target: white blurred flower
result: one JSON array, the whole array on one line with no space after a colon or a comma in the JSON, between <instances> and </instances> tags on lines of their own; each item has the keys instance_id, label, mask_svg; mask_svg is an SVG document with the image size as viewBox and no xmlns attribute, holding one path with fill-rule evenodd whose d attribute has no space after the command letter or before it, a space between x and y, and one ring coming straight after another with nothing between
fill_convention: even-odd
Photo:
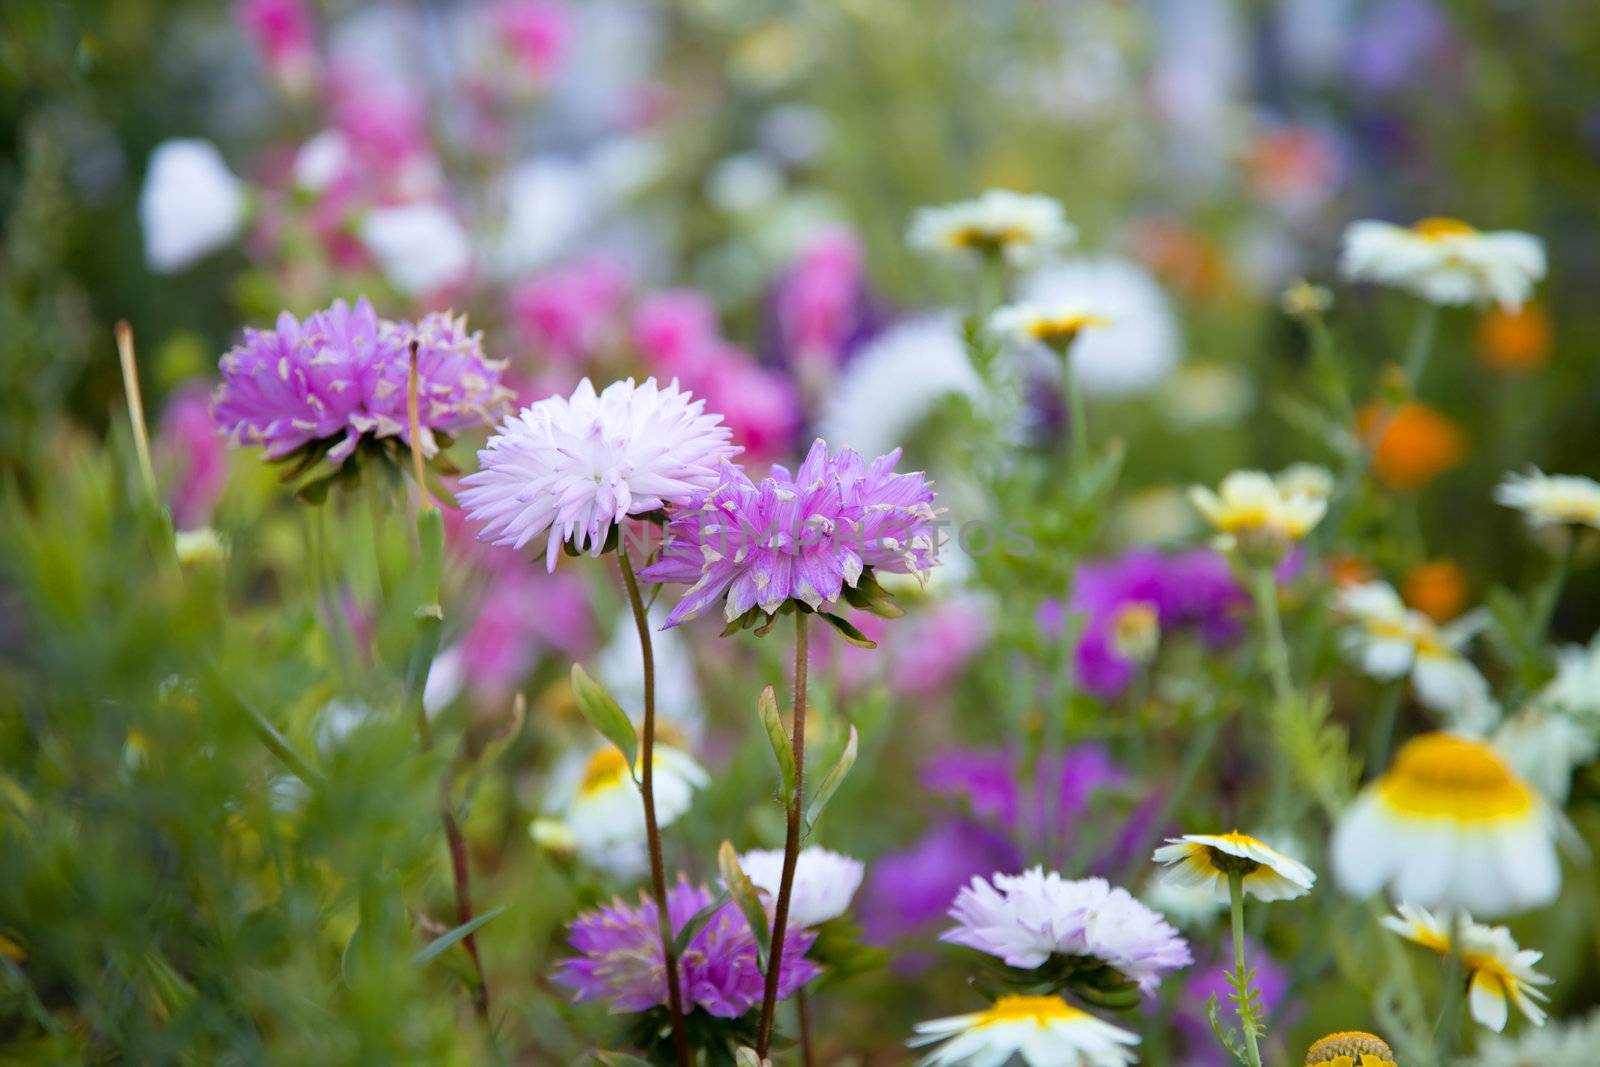
<instances>
[{"instance_id":1,"label":"white blurred flower","mask_svg":"<svg viewBox=\"0 0 1600 1067\"><path fill-rule=\"evenodd\" d=\"M1600 752L1600 636L1588 646L1568 646L1559 650L1556 676L1517 714L1507 719L1494 734L1491 742L1517 772L1556 804L1564 804L1569 794L1573 771L1593 761Z\"/></svg>"},{"instance_id":2,"label":"white blurred flower","mask_svg":"<svg viewBox=\"0 0 1600 1067\"><path fill-rule=\"evenodd\" d=\"M228 168L216 146L204 139L175 139L160 143L151 156L139 202L139 214L144 233L146 262L152 271L163 274L178 272L233 241L245 224L247 205L246 187Z\"/></svg>"},{"instance_id":3,"label":"white blurred flower","mask_svg":"<svg viewBox=\"0 0 1600 1067\"><path fill-rule=\"evenodd\" d=\"M587 168L576 161L554 158L537 158L518 166L504 182L505 218L496 242L496 266L503 276L512 277L552 262L569 250L600 219L605 201L593 182Z\"/></svg>"},{"instance_id":4,"label":"white blurred flower","mask_svg":"<svg viewBox=\"0 0 1600 1067\"><path fill-rule=\"evenodd\" d=\"M553 772L547 795L546 810L560 817L572 835L579 856L592 866L618 874L635 873L643 867L646 832L642 797L622 753L609 744L586 755L566 758ZM665 828L689 810L694 792L709 783L709 775L692 757L679 748L658 742L654 750L654 791L658 826ZM642 755L636 762L634 774L642 772Z\"/></svg>"},{"instance_id":5,"label":"white blurred flower","mask_svg":"<svg viewBox=\"0 0 1600 1067\"><path fill-rule=\"evenodd\" d=\"M1060 202L1047 196L992 189L975 199L916 210L906 238L912 249L973 262L988 256L998 256L1014 267L1030 266L1043 254L1066 246L1076 238L1076 229L1067 222Z\"/></svg>"},{"instance_id":6,"label":"white blurred flower","mask_svg":"<svg viewBox=\"0 0 1600 1067\"><path fill-rule=\"evenodd\" d=\"M1399 287L1435 304L1454 305L1496 303L1511 311L1521 306L1547 269L1543 241L1532 235L1516 231L1480 231L1458 219L1426 218L1409 227L1371 220L1353 222L1345 232L1340 268L1345 278Z\"/></svg>"},{"instance_id":7,"label":"white blurred flower","mask_svg":"<svg viewBox=\"0 0 1600 1067\"><path fill-rule=\"evenodd\" d=\"M813 927L844 915L864 876L864 864L854 858L816 846L804 848L797 856L790 903L789 921L793 926ZM775 899L779 891L784 854L783 850L751 850L740 856L740 866L752 883Z\"/></svg>"},{"instance_id":8,"label":"white blurred flower","mask_svg":"<svg viewBox=\"0 0 1600 1067\"><path fill-rule=\"evenodd\" d=\"M1255 388L1251 379L1236 369L1221 362L1205 360L1187 362L1178 367L1161 391L1162 408L1168 419L1179 429L1233 424L1248 415L1255 400Z\"/></svg>"},{"instance_id":9,"label":"white blurred flower","mask_svg":"<svg viewBox=\"0 0 1600 1067\"><path fill-rule=\"evenodd\" d=\"M1547 475L1535 468L1526 474L1508 473L1495 490L1495 500L1502 505L1522 511L1530 525L1536 528L1554 525L1579 524L1600 529L1600 483L1586 477L1563 475Z\"/></svg>"},{"instance_id":10,"label":"white blurred flower","mask_svg":"<svg viewBox=\"0 0 1600 1067\"><path fill-rule=\"evenodd\" d=\"M306 141L296 154L293 166L294 183L300 188L309 192L321 192L334 183L350 164L351 156L348 142L342 133L334 129L325 129Z\"/></svg>"},{"instance_id":11,"label":"white blurred flower","mask_svg":"<svg viewBox=\"0 0 1600 1067\"><path fill-rule=\"evenodd\" d=\"M1127 1067L1138 1060L1131 1047L1139 1042L1138 1036L1100 1020L1054 995L1040 996L1007 995L983 1011L927 1021L914 1026L917 1036L908 1043L914 1047L946 1042L919 1061L919 1067L997 1067L1017 1057L1027 1067Z\"/></svg>"},{"instance_id":12,"label":"white blurred flower","mask_svg":"<svg viewBox=\"0 0 1600 1067\"><path fill-rule=\"evenodd\" d=\"M436 292L463 279L471 269L472 253L467 234L453 214L442 205L431 202L416 202L399 206L376 208L366 214L360 223L360 236L392 285L405 296L422 296Z\"/></svg>"},{"instance_id":13,"label":"white blurred flower","mask_svg":"<svg viewBox=\"0 0 1600 1067\"><path fill-rule=\"evenodd\" d=\"M784 181L782 173L768 160L756 154L742 154L726 158L715 166L706 181L705 192L708 201L720 210L730 214L750 214L768 205L783 191Z\"/></svg>"},{"instance_id":14,"label":"white blurred flower","mask_svg":"<svg viewBox=\"0 0 1600 1067\"><path fill-rule=\"evenodd\" d=\"M1581 1017L1552 1023L1540 1029L1528 1030L1513 1038L1492 1035L1486 1036L1479 1044L1476 1056L1469 1061L1471 1067L1594 1067L1596 1049L1600 1049L1600 1008Z\"/></svg>"},{"instance_id":15,"label":"white blurred flower","mask_svg":"<svg viewBox=\"0 0 1600 1067\"><path fill-rule=\"evenodd\" d=\"M1334 487L1334 477L1326 467L1300 461L1277 473L1275 480L1281 492L1287 495L1296 495L1325 500L1331 497Z\"/></svg>"},{"instance_id":16,"label":"white blurred flower","mask_svg":"<svg viewBox=\"0 0 1600 1067\"><path fill-rule=\"evenodd\" d=\"M1078 337L1071 350L1071 367L1090 396L1119 396L1149 390L1167 377L1181 360L1181 340L1169 302L1158 283L1143 268L1114 256L1068 260L1034 273L1023 280L1019 289L1022 301L1044 309L1079 309L1100 319Z\"/></svg>"},{"instance_id":17,"label":"white blurred flower","mask_svg":"<svg viewBox=\"0 0 1600 1067\"><path fill-rule=\"evenodd\" d=\"M1013 304L997 309L989 318L989 328L996 335L1017 344L1037 344L1058 352L1066 352L1084 329L1110 326L1110 320L1081 304L1050 306L1034 304Z\"/></svg>"}]
</instances>

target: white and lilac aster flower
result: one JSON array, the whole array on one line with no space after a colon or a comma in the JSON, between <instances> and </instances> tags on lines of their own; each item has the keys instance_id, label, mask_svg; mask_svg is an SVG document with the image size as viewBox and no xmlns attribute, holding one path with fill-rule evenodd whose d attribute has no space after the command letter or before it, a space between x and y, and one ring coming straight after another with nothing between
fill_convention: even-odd
<instances>
[{"instance_id":1,"label":"white and lilac aster flower","mask_svg":"<svg viewBox=\"0 0 1600 1067\"><path fill-rule=\"evenodd\" d=\"M814 610L835 606L847 588L856 589L867 571L912 574L923 580L938 560L933 489L921 473L897 474L893 469L900 456L898 449L867 464L851 449L830 457L826 443L818 438L795 474L778 465L757 485L739 468L724 462L717 485L696 496L671 522L661 559L641 573L649 581L693 584L666 619L669 627L698 616L725 596L724 617L731 623L755 609L774 616L791 598Z\"/></svg>"},{"instance_id":2,"label":"white and lilac aster flower","mask_svg":"<svg viewBox=\"0 0 1600 1067\"><path fill-rule=\"evenodd\" d=\"M614 527L630 515L642 515L684 502L718 484L718 465L739 452L720 416L704 413L704 403L678 387L676 380L663 388L652 378L637 386L632 378L610 384L599 394L585 377L570 397L549 397L508 418L479 454L480 470L464 479L458 497L471 520L481 525L481 540L520 549L536 536L548 532L545 556L551 571L562 543L599 555Z\"/></svg>"},{"instance_id":3,"label":"white and lilac aster flower","mask_svg":"<svg viewBox=\"0 0 1600 1067\"><path fill-rule=\"evenodd\" d=\"M789 913L791 921L800 926L816 926L841 916L849 909L852 899L864 876L864 865L860 860L817 846L804 848L797 856ZM784 850L750 850L740 857L740 866L752 883L775 898L779 888L784 857Z\"/></svg>"},{"instance_id":4,"label":"white and lilac aster flower","mask_svg":"<svg viewBox=\"0 0 1600 1067\"><path fill-rule=\"evenodd\" d=\"M1154 992L1165 972L1193 962L1187 942L1162 917L1128 893L1100 878L1071 881L1036 866L1018 875L995 874L989 881L977 877L959 893L948 914L959 924L941 935L942 940L994 955L1010 966L1030 970L1042 967L1053 955L1091 957L1121 973L1147 994Z\"/></svg>"},{"instance_id":5,"label":"white and lilac aster flower","mask_svg":"<svg viewBox=\"0 0 1600 1067\"><path fill-rule=\"evenodd\" d=\"M217 426L236 445L262 445L269 460L280 460L308 445L326 446L328 461L340 465L364 439L398 438L410 446L405 396L412 341L418 343L419 416L424 454L437 451L434 433L453 433L474 422L491 422L511 394L499 383L502 364L484 357L480 333L467 333L465 319L441 313L429 314L418 324L382 320L364 297L352 307L341 300L301 321L284 311L271 331L246 329L243 341L220 360L222 380L213 398L212 416Z\"/></svg>"},{"instance_id":6,"label":"white and lilac aster flower","mask_svg":"<svg viewBox=\"0 0 1600 1067\"><path fill-rule=\"evenodd\" d=\"M632 907L619 899L576 917L570 928L569 943L580 954L561 963L554 974L555 981L573 990L575 1002L607 1000L614 1012L641 1012L668 1003L668 990L655 902L642 894L640 904ZM755 942L746 919L733 901L725 902L694 936L678 959L680 989L686 1010L702 1009L717 1018L738 1018L761 1003L764 985ZM791 923L779 975L778 994L785 999L821 972L817 964L805 958L816 935ZM674 935L714 900L709 890L681 879L667 892L669 925Z\"/></svg>"}]
</instances>

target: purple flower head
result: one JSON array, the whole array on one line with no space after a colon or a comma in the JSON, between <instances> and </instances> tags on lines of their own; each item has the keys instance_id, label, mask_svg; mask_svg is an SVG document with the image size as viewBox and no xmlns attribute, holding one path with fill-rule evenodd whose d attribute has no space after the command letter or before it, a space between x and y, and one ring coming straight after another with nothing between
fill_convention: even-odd
<instances>
[{"instance_id":1,"label":"purple flower head","mask_svg":"<svg viewBox=\"0 0 1600 1067\"><path fill-rule=\"evenodd\" d=\"M637 386L630 377L598 393L586 377L569 397L548 397L510 417L479 453L480 470L464 479L458 498L472 521L482 525L480 539L519 550L536 536L548 532L545 555L551 571L562 543L600 555L612 530L629 515L641 515L696 499L718 481L718 466L737 451L719 417L704 413L704 403L679 389L676 381L661 389L653 378Z\"/></svg>"},{"instance_id":2,"label":"purple flower head","mask_svg":"<svg viewBox=\"0 0 1600 1067\"><path fill-rule=\"evenodd\" d=\"M451 433L479 421L491 421L510 395L500 384L501 365L483 356L480 333L467 334L464 319L434 312L416 324L381 320L364 297L353 308L340 300L300 322L284 311L272 331L246 329L243 343L223 355L220 365L223 379L213 398L212 416L217 426L235 445L262 445L268 459L279 460L307 445L326 446L329 461L340 465L364 439L398 438L409 445L406 394L411 342L418 343L419 413L425 455L437 450L434 433Z\"/></svg>"},{"instance_id":3,"label":"purple flower head","mask_svg":"<svg viewBox=\"0 0 1600 1067\"><path fill-rule=\"evenodd\" d=\"M690 583L691 587L667 618L668 627L696 617L725 596L724 617L730 623L757 609L771 617L791 598L814 610L835 606L847 587L856 588L868 570L924 575L938 562L933 489L920 473L894 474L898 449L867 464L850 449L830 458L826 443L818 438L797 473L778 465L757 485L739 468L724 462L718 485L695 497L670 524L661 560L641 574L650 581Z\"/></svg>"},{"instance_id":4,"label":"purple flower head","mask_svg":"<svg viewBox=\"0 0 1600 1067\"><path fill-rule=\"evenodd\" d=\"M941 935L942 940L996 956L1012 967L1030 970L1043 966L1052 956L1091 957L1121 973L1147 995L1153 993L1166 972L1193 962L1187 942L1161 917L1122 889L1099 877L1072 881L1037 866L1018 875L995 874L988 880L976 877L960 892L948 913L958 924Z\"/></svg>"},{"instance_id":5,"label":"purple flower head","mask_svg":"<svg viewBox=\"0 0 1600 1067\"><path fill-rule=\"evenodd\" d=\"M668 992L655 902L642 896L638 907L619 901L579 915L571 925L569 942L579 955L560 963L554 981L573 989L575 1002L607 1000L614 1012L641 1012L668 1002ZM759 969L755 942L745 917L731 901L724 904L691 940L679 960L680 991L687 1009L698 1007L719 1018L739 1018L761 1002L764 980ZM778 984L779 997L787 997L820 973L820 968L805 957L816 937L809 930L789 929ZM682 879L668 893L668 919L674 935L714 899L705 887L692 885Z\"/></svg>"},{"instance_id":6,"label":"purple flower head","mask_svg":"<svg viewBox=\"0 0 1600 1067\"><path fill-rule=\"evenodd\" d=\"M219 440L210 413L210 387L198 383L183 386L171 396L163 412L155 450L170 473L169 502L177 528L185 531L207 525L227 479L227 447Z\"/></svg>"},{"instance_id":7,"label":"purple flower head","mask_svg":"<svg viewBox=\"0 0 1600 1067\"><path fill-rule=\"evenodd\" d=\"M922 783L930 792L965 798L974 817L996 824L1010 833L1020 830L1034 836L1046 825L1065 826L1082 816L1093 793L1126 785L1127 774L1100 745L1088 744L1073 747L1058 757L1040 760L1031 782L1019 779L1017 754L1003 749L945 749L932 757L922 771Z\"/></svg>"},{"instance_id":8,"label":"purple flower head","mask_svg":"<svg viewBox=\"0 0 1600 1067\"><path fill-rule=\"evenodd\" d=\"M872 864L859 910L870 941L880 945L920 928L944 914L959 891L973 877L997 870L1018 870L1022 861L1022 852L1007 836L967 820L948 820L937 825L909 848L882 857Z\"/></svg>"}]
</instances>

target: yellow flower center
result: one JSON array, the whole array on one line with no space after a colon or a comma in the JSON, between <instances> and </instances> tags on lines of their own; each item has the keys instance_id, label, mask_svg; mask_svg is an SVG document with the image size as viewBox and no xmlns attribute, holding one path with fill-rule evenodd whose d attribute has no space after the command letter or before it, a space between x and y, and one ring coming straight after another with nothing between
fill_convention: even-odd
<instances>
[{"instance_id":1,"label":"yellow flower center","mask_svg":"<svg viewBox=\"0 0 1600 1067\"><path fill-rule=\"evenodd\" d=\"M1305 1067L1394 1067L1394 1053L1383 1039L1374 1034L1358 1031L1348 1031L1330 1034L1318 1040L1308 1049L1305 1060Z\"/></svg>"},{"instance_id":2,"label":"yellow flower center","mask_svg":"<svg viewBox=\"0 0 1600 1067\"><path fill-rule=\"evenodd\" d=\"M580 794L587 797L618 786L625 780L629 769L626 759L620 751L612 747L607 747L597 752L588 763L579 787Z\"/></svg>"},{"instance_id":3,"label":"yellow flower center","mask_svg":"<svg viewBox=\"0 0 1600 1067\"><path fill-rule=\"evenodd\" d=\"M1388 806L1404 814L1464 821L1516 818L1530 812L1536 803L1533 791L1512 772L1499 755L1489 746L1476 740L1435 732L1410 740L1400 751L1392 767L1378 782L1379 795Z\"/></svg>"},{"instance_id":4,"label":"yellow flower center","mask_svg":"<svg viewBox=\"0 0 1600 1067\"><path fill-rule=\"evenodd\" d=\"M1452 237L1469 236L1478 232L1474 227L1458 219L1447 217L1429 217L1418 221L1411 228L1413 233L1427 240L1435 241Z\"/></svg>"},{"instance_id":5,"label":"yellow flower center","mask_svg":"<svg viewBox=\"0 0 1600 1067\"><path fill-rule=\"evenodd\" d=\"M1048 316L1041 317L1030 325L1029 332L1033 339L1051 347L1061 348L1071 343L1083 329L1109 325L1109 320L1101 316L1085 313L1071 313L1052 317Z\"/></svg>"},{"instance_id":6,"label":"yellow flower center","mask_svg":"<svg viewBox=\"0 0 1600 1067\"><path fill-rule=\"evenodd\" d=\"M1113 647L1124 658L1140 662L1147 660L1155 653L1160 637L1159 615L1156 606L1148 602L1139 601L1125 605L1118 612L1113 621Z\"/></svg>"},{"instance_id":7,"label":"yellow flower center","mask_svg":"<svg viewBox=\"0 0 1600 1067\"><path fill-rule=\"evenodd\" d=\"M1222 848L1210 845L1202 845L1206 859L1211 867L1221 873L1228 874L1236 872L1247 877L1259 870L1263 866L1260 862L1247 856L1237 855ZM1220 840L1245 848L1265 848L1264 843L1250 835L1235 830L1226 834L1216 835Z\"/></svg>"},{"instance_id":8,"label":"yellow flower center","mask_svg":"<svg viewBox=\"0 0 1600 1067\"><path fill-rule=\"evenodd\" d=\"M978 1014L973 1028L978 1028L1006 1023L1030 1022L1042 1028L1050 1023L1082 1018L1087 1014L1070 1005L1058 996L1007 995L1000 998L988 1009Z\"/></svg>"},{"instance_id":9,"label":"yellow flower center","mask_svg":"<svg viewBox=\"0 0 1600 1067\"><path fill-rule=\"evenodd\" d=\"M1015 226L994 228L969 224L958 228L951 232L948 239L952 246L985 253L996 253L1011 244L1024 243L1031 239L1030 233L1022 227Z\"/></svg>"}]
</instances>

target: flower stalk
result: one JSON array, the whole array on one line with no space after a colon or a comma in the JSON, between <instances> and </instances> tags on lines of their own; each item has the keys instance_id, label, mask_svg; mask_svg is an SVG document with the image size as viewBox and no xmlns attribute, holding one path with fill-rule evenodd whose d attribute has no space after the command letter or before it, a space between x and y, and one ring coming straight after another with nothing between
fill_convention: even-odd
<instances>
[{"instance_id":1,"label":"flower stalk","mask_svg":"<svg viewBox=\"0 0 1600 1067\"><path fill-rule=\"evenodd\" d=\"M126 320L120 320L115 327L115 335L129 416L142 479L151 502L159 507L160 497L154 470L138 373L132 328Z\"/></svg>"},{"instance_id":2,"label":"flower stalk","mask_svg":"<svg viewBox=\"0 0 1600 1067\"><path fill-rule=\"evenodd\" d=\"M1231 926L1235 968L1235 979L1238 1014L1246 1043L1250 1067L1262 1067L1257 1035L1257 1024L1249 1001L1251 994L1250 975L1247 968L1244 945L1243 900L1243 872L1236 867L1228 872Z\"/></svg>"},{"instance_id":3,"label":"flower stalk","mask_svg":"<svg viewBox=\"0 0 1600 1067\"><path fill-rule=\"evenodd\" d=\"M770 958L767 966L757 1048L758 1056L766 1058L771 1042L778 988L800 842L804 789L804 756L807 695L808 638L806 613L796 611L794 685L791 740L795 772L795 785L788 808L784 858L773 920Z\"/></svg>"}]
</instances>

